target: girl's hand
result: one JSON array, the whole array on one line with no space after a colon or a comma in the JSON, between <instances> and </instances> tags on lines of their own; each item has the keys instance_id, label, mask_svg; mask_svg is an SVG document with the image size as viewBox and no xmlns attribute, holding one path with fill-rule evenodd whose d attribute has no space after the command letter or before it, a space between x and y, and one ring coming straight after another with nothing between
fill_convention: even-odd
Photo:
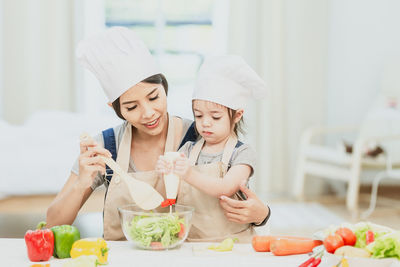
<instances>
[{"instance_id":1,"label":"girl's hand","mask_svg":"<svg viewBox=\"0 0 400 267\"><path fill-rule=\"evenodd\" d=\"M254 192L249 189L245 184L240 185L240 190L247 196L247 200L235 200L225 196L220 196L220 204L223 209L226 216L228 220L238 223L244 224L251 223L260 224L267 216L269 212L268 206L263 203L257 196Z\"/></svg>"},{"instance_id":2,"label":"girl's hand","mask_svg":"<svg viewBox=\"0 0 400 267\"><path fill-rule=\"evenodd\" d=\"M97 173L105 174L105 164L103 160L99 156L111 157L111 153L106 149L101 147L93 140L89 139L90 140L82 140L80 143L79 169L78 183L85 188L87 188L91 186L95 177L96 177Z\"/></svg>"},{"instance_id":3,"label":"girl's hand","mask_svg":"<svg viewBox=\"0 0 400 267\"><path fill-rule=\"evenodd\" d=\"M175 160L175 162L173 172L184 179L188 176L190 175L191 167L188 159L182 152L180 156L180 157Z\"/></svg>"},{"instance_id":4,"label":"girl's hand","mask_svg":"<svg viewBox=\"0 0 400 267\"><path fill-rule=\"evenodd\" d=\"M159 156L159 158L156 164L156 168L155 168L157 173L162 174L167 174L171 172L173 167L172 163L166 160L164 156Z\"/></svg>"}]
</instances>

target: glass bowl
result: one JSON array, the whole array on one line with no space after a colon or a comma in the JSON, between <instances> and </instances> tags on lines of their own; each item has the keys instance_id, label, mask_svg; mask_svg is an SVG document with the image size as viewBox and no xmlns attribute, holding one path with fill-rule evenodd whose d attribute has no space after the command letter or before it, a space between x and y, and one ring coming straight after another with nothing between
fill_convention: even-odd
<instances>
[{"instance_id":1,"label":"glass bowl","mask_svg":"<svg viewBox=\"0 0 400 267\"><path fill-rule=\"evenodd\" d=\"M131 241L139 248L151 250L161 250L174 248L182 244L187 237L191 226L191 221L194 209L193 207L179 205L175 205L172 208L172 212L170 212L170 207L159 207L151 211L147 211L134 204L130 204L118 208L122 230L127 240Z\"/></svg>"}]
</instances>

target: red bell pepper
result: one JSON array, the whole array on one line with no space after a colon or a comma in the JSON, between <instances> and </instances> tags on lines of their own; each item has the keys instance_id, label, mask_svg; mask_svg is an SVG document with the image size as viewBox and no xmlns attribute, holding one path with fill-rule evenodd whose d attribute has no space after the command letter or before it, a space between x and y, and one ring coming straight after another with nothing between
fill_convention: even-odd
<instances>
[{"instance_id":1,"label":"red bell pepper","mask_svg":"<svg viewBox=\"0 0 400 267\"><path fill-rule=\"evenodd\" d=\"M33 230L28 230L24 236L28 254L29 259L34 262L42 261L46 261L50 259L53 254L54 246L54 236L53 232L49 229L41 229L46 226L46 222L40 222L38 225L36 230L32 231Z\"/></svg>"}]
</instances>

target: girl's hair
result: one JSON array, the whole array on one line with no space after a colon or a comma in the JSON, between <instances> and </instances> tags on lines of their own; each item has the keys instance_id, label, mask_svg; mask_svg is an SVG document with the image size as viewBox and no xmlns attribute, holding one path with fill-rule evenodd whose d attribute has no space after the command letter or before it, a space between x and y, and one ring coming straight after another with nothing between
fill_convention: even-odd
<instances>
[{"instance_id":1,"label":"girl's hair","mask_svg":"<svg viewBox=\"0 0 400 267\"><path fill-rule=\"evenodd\" d=\"M229 108L220 104L209 101L206 102L209 104L216 105L227 109L231 128L233 125L233 131L237 137L239 133L243 135L245 134L245 132L243 128L244 124L244 120L242 115L241 119L236 123L234 123L234 119L236 114L236 110ZM195 125L194 129L195 129L196 134L199 135L196 125Z\"/></svg>"},{"instance_id":2,"label":"girl's hair","mask_svg":"<svg viewBox=\"0 0 400 267\"><path fill-rule=\"evenodd\" d=\"M160 84L162 85L164 89L166 94L168 94L168 83L164 75L162 74L157 74L152 76L151 76L141 81L141 82L153 84ZM120 98L118 97L112 104L114 110L118 117L122 119L123 120L125 120L121 113L120 102Z\"/></svg>"},{"instance_id":3,"label":"girl's hair","mask_svg":"<svg viewBox=\"0 0 400 267\"><path fill-rule=\"evenodd\" d=\"M236 136L238 136L238 132L239 133L243 135L245 134L245 132L243 128L244 124L244 120L242 115L241 119L236 123L234 123L234 122L234 118L236 114L236 110L230 109L232 108L226 108L228 109L228 113L231 125L231 128L233 124L235 125L234 126L233 130Z\"/></svg>"}]
</instances>

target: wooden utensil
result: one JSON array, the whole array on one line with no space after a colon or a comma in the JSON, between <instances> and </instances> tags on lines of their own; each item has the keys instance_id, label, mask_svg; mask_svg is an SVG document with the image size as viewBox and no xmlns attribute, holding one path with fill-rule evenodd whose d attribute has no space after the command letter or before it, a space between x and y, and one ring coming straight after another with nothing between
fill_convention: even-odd
<instances>
[{"instance_id":1,"label":"wooden utensil","mask_svg":"<svg viewBox=\"0 0 400 267\"><path fill-rule=\"evenodd\" d=\"M119 175L122 180L126 183L128 187L128 191L129 191L132 198L138 206L145 210L149 210L154 209L161 205L164 199L153 187L146 183L136 179L132 177L119 166L113 159L108 157L100 156L103 161L117 174ZM90 135L82 134L80 138L82 140L89 140L93 138Z\"/></svg>"}]
</instances>

